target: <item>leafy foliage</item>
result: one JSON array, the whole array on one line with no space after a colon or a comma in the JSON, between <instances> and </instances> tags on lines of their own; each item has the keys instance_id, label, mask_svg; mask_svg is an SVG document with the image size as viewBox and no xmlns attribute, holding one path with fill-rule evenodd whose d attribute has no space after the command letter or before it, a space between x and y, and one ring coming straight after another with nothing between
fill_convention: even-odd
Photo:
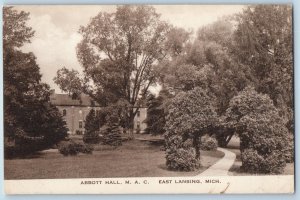
<instances>
[{"instance_id":1,"label":"leafy foliage","mask_svg":"<svg viewBox=\"0 0 300 200\"><path fill-rule=\"evenodd\" d=\"M70 70L64 67L63 68L58 70L57 73L56 77L53 79L54 81L60 88L63 92L67 92L69 95L73 95L74 94L78 95L82 93L82 81L79 76L79 73L75 70L74 69Z\"/></svg>"},{"instance_id":2,"label":"leafy foliage","mask_svg":"<svg viewBox=\"0 0 300 200\"><path fill-rule=\"evenodd\" d=\"M272 100L268 96L256 92L253 87L247 87L230 101L230 106L227 111L227 114L230 126L234 127L239 136L241 141L240 148L242 156L242 160L243 168L251 172L264 173L281 173L285 165L286 155L285 155L287 146L290 141L288 141L289 133L284 123L284 120L280 117L277 109L273 104Z\"/></svg>"},{"instance_id":3,"label":"leafy foliage","mask_svg":"<svg viewBox=\"0 0 300 200\"><path fill-rule=\"evenodd\" d=\"M139 5L139 6L126 5L124 6L118 6L116 12L112 13L101 12L96 16L92 18L87 26L81 27L79 31L83 38L77 47L77 56L83 68L84 76L81 80L81 87L82 91L90 96L101 105L106 106L113 104L121 100L127 101L129 105L126 120L126 129L133 130L133 121L137 111L132 108L135 106L139 106L142 99L144 99L151 85L155 85L157 77L153 69L154 65L165 57L166 53L166 46L164 45L165 37L170 28L168 24L160 19L160 15L156 13L154 8L150 6ZM68 72L60 76L62 69L58 73L57 82L61 88L72 89L68 87L64 87L64 82L69 85L68 81L75 72ZM78 81L71 86L76 90Z\"/></svg>"},{"instance_id":4,"label":"leafy foliage","mask_svg":"<svg viewBox=\"0 0 300 200\"><path fill-rule=\"evenodd\" d=\"M293 89L292 85L293 73L293 45L292 22L292 7L289 5L258 5L256 6L250 6L240 15L236 19L238 23L237 29L234 34L235 45L234 50L234 54L240 62L250 67L252 73L255 78L255 87L258 91L269 95L278 109L280 114L284 119L286 123L293 120Z\"/></svg>"},{"instance_id":5,"label":"leafy foliage","mask_svg":"<svg viewBox=\"0 0 300 200\"><path fill-rule=\"evenodd\" d=\"M202 137L201 140L201 150L212 151L213 151L217 150L218 144L217 140L213 137L208 136L210 135L206 135Z\"/></svg>"},{"instance_id":6,"label":"leafy foliage","mask_svg":"<svg viewBox=\"0 0 300 200\"><path fill-rule=\"evenodd\" d=\"M84 143L77 143L73 141L68 141L70 142L63 142L63 143L59 145L59 152L65 156L74 156L78 154L78 153L91 154L92 154L93 149L92 146L83 144Z\"/></svg>"},{"instance_id":7,"label":"leafy foliage","mask_svg":"<svg viewBox=\"0 0 300 200\"><path fill-rule=\"evenodd\" d=\"M18 49L26 42L30 42L30 39L34 33L31 28L27 26L26 22L29 18L29 13L19 12L10 7L4 7L3 10L4 15L3 40L4 88L4 128L5 136L9 141L13 141L16 152L24 154L48 148L64 138L67 134L67 129L58 109L49 104L49 99L50 93L48 85L40 82L41 77L34 53L24 53Z\"/></svg>"},{"instance_id":8,"label":"leafy foliage","mask_svg":"<svg viewBox=\"0 0 300 200\"><path fill-rule=\"evenodd\" d=\"M168 138L168 147L166 150L166 164L168 168L169 169L173 170L186 171L192 171L200 167L200 164L198 159L196 159L196 155L195 151L192 147L192 146L187 144L183 141L181 136L173 135L169 137Z\"/></svg>"},{"instance_id":9,"label":"leafy foliage","mask_svg":"<svg viewBox=\"0 0 300 200\"><path fill-rule=\"evenodd\" d=\"M166 131L165 136L167 165L173 161L168 159L173 157L168 154L177 154L176 148L180 147L180 144L176 144L179 142L184 142L189 138L193 141L192 146L195 150L195 159L198 160L200 159L200 150L201 136L202 136L210 131L213 124L217 122L217 114L211 98L206 91L200 88L196 88L187 92L182 92L176 95L169 105L169 110L168 114L166 118ZM188 159L192 154L190 152L186 158ZM186 160L187 163L191 160ZM179 154L182 155L187 155L185 154Z\"/></svg>"},{"instance_id":10,"label":"leafy foliage","mask_svg":"<svg viewBox=\"0 0 300 200\"><path fill-rule=\"evenodd\" d=\"M17 48L22 47L24 43L26 43L30 42L30 38L34 35L34 32L31 27L27 26L26 22L28 21L29 17L29 13L27 13L23 11L19 12L13 9L13 7L9 7L5 6L4 8L3 6L3 46L5 49L10 48Z\"/></svg>"}]
</instances>

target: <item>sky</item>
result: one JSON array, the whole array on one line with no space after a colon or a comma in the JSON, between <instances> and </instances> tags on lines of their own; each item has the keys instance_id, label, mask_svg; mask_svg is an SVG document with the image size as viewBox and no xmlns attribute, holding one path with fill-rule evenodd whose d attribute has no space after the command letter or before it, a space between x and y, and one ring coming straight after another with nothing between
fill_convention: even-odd
<instances>
[{"instance_id":1,"label":"sky","mask_svg":"<svg viewBox=\"0 0 300 200\"><path fill-rule=\"evenodd\" d=\"M100 12L113 12L116 10L116 6L112 5L72 6L44 6L46 5L35 6L29 5L31 6L20 6L14 7L18 10L22 10L30 13L30 19L27 24L35 30L35 34L30 43L27 44L21 49L25 52L33 52L37 58L37 62L39 65L42 76L42 81L49 84L57 93L61 93L60 89L53 81L57 70L64 67L77 70L81 73L82 69L76 57L76 46L81 40L81 36L78 32L80 26L86 26L92 17L96 16ZM161 14L161 19L168 22L172 25L196 32L200 26L209 24L224 16L236 13L241 12L244 6L240 5L155 5L156 12Z\"/></svg>"}]
</instances>

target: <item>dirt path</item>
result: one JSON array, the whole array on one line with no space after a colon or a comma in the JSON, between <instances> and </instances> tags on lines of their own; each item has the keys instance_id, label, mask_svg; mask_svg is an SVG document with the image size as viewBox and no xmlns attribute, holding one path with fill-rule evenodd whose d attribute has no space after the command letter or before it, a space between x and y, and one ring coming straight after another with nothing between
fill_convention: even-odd
<instances>
[{"instance_id":1,"label":"dirt path","mask_svg":"<svg viewBox=\"0 0 300 200\"><path fill-rule=\"evenodd\" d=\"M216 149L224 153L225 154L223 158L222 158L217 162L202 173L196 176L228 176L228 172L231 167L233 164L236 158L236 154L223 148L218 147L220 148Z\"/></svg>"}]
</instances>

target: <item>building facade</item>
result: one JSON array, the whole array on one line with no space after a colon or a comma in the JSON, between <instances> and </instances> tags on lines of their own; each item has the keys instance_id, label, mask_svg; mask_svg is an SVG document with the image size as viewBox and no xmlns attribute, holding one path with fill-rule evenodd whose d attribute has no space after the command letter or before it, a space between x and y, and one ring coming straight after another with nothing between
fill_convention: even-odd
<instances>
[{"instance_id":1,"label":"building facade","mask_svg":"<svg viewBox=\"0 0 300 200\"><path fill-rule=\"evenodd\" d=\"M93 101L89 96L82 94L79 98L75 99L70 96L66 94L56 94L54 91L50 96L50 102L58 108L62 115L64 120L66 121L67 127L69 130L69 134L73 135L77 134L79 135L84 134L85 128L85 121L86 117L92 108L96 111L103 108ZM141 133L143 133L146 127L146 125L144 122L147 116L147 111L146 107L140 107L135 117L134 122L134 131L140 130Z\"/></svg>"}]
</instances>

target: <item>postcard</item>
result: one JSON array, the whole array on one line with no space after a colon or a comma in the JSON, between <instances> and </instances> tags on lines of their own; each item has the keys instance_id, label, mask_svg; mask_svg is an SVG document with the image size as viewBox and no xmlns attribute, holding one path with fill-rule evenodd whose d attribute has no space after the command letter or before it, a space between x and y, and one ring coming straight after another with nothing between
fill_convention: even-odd
<instances>
[{"instance_id":1,"label":"postcard","mask_svg":"<svg viewBox=\"0 0 300 200\"><path fill-rule=\"evenodd\" d=\"M8 5L3 7L4 139L4 182L6 194L209 194L294 193L294 154L293 27L292 4L214 5L200 5Z\"/></svg>"}]
</instances>

